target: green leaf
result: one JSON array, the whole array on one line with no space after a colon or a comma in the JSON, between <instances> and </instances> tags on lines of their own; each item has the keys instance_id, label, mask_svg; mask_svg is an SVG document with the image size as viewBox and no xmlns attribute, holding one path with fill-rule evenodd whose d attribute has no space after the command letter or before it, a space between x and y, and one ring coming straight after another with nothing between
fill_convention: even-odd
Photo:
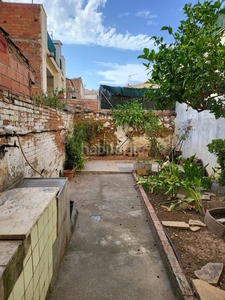
<instances>
[{"instance_id":1,"label":"green leaf","mask_svg":"<svg viewBox=\"0 0 225 300\"><path fill-rule=\"evenodd\" d=\"M167 30L169 34L172 34L173 32L172 27L168 26L163 26L161 29L161 31L163 31Z\"/></svg>"},{"instance_id":2,"label":"green leaf","mask_svg":"<svg viewBox=\"0 0 225 300\"><path fill-rule=\"evenodd\" d=\"M149 56L149 60L152 61L155 59L155 50L154 49L150 52Z\"/></svg>"},{"instance_id":3,"label":"green leaf","mask_svg":"<svg viewBox=\"0 0 225 300\"><path fill-rule=\"evenodd\" d=\"M144 51L145 56L148 57L149 53L149 49L148 48L144 48L143 53Z\"/></svg>"},{"instance_id":4,"label":"green leaf","mask_svg":"<svg viewBox=\"0 0 225 300\"><path fill-rule=\"evenodd\" d=\"M206 110L214 114L216 118L225 117L225 111L224 104L219 100L215 100L212 94L223 95L225 88L224 72L225 68L225 47L221 42L221 34L216 32L220 29L217 23L218 15L223 14L224 8L221 7L221 2L205 1L201 3L198 1L195 5L187 4L183 7L185 18L180 23L178 29L174 32L171 26L163 26L160 30L166 31L176 39L172 43L168 44L164 42L163 37L152 37L158 50L156 53L145 48L144 53L138 57L146 60L145 66L151 75L151 80L161 86L159 90L152 92L147 92L146 95L149 101L155 101L157 109L170 109L177 102L186 104L199 112Z\"/></svg>"}]
</instances>

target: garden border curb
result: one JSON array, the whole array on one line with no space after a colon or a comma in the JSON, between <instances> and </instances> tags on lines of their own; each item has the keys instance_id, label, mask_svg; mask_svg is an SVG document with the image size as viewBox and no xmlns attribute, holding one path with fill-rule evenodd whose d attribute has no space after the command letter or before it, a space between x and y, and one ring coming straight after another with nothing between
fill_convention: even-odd
<instances>
[{"instance_id":1,"label":"garden border curb","mask_svg":"<svg viewBox=\"0 0 225 300\"><path fill-rule=\"evenodd\" d=\"M141 185L137 185L139 192L140 192L143 204L144 204L148 219L150 222L151 229L153 229L153 234L161 255L161 257L166 267L167 272L176 296L182 299L187 300L194 300L198 299L194 293L180 265L172 247L166 235L162 225L158 218L152 205L150 202L148 197L144 190L144 189ZM135 181L139 180L134 170L133 175Z\"/></svg>"}]
</instances>

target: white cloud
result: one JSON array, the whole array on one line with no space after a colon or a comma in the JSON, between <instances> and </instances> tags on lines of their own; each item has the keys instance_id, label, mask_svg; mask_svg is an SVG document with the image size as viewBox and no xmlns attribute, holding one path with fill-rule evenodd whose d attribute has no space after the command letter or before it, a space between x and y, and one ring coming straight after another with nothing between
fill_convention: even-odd
<instances>
[{"instance_id":1,"label":"white cloud","mask_svg":"<svg viewBox=\"0 0 225 300\"><path fill-rule=\"evenodd\" d=\"M139 11L136 15L136 16L146 18L150 15L150 11L144 10L143 11Z\"/></svg>"},{"instance_id":2,"label":"white cloud","mask_svg":"<svg viewBox=\"0 0 225 300\"><path fill-rule=\"evenodd\" d=\"M124 13L123 13L118 16L120 17L127 17L131 14L128 12Z\"/></svg>"},{"instance_id":3,"label":"white cloud","mask_svg":"<svg viewBox=\"0 0 225 300\"><path fill-rule=\"evenodd\" d=\"M34 4L42 3L46 12L48 20L48 30L53 33L54 39L59 39L65 44L97 45L119 49L128 50L140 50L146 47L151 48L153 44L148 35L142 34L133 35L128 32L124 34L117 32L115 27L105 27L103 24L104 14L100 12L100 8L103 9L107 1L108 0L50 0L33 0ZM18 0L20 1L9 1L12 2L17 2L32 3L32 0L28 1Z\"/></svg>"},{"instance_id":4,"label":"white cloud","mask_svg":"<svg viewBox=\"0 0 225 300\"><path fill-rule=\"evenodd\" d=\"M157 25L157 23L153 21L149 20L147 23L147 25Z\"/></svg>"},{"instance_id":5,"label":"white cloud","mask_svg":"<svg viewBox=\"0 0 225 300\"><path fill-rule=\"evenodd\" d=\"M149 76L145 68L142 64L131 64L121 65L114 63L109 63L97 62L97 64L102 68L100 69L105 68L107 69L104 71L96 71L96 74L102 76L103 78L100 82L101 84L112 85L125 86L129 83L130 85L135 83L146 82L149 78Z\"/></svg>"},{"instance_id":6,"label":"white cloud","mask_svg":"<svg viewBox=\"0 0 225 300\"><path fill-rule=\"evenodd\" d=\"M152 12L145 10L141 11L140 11L136 13L136 16L139 17L149 19L157 18L157 15L154 15L150 13Z\"/></svg>"}]
</instances>

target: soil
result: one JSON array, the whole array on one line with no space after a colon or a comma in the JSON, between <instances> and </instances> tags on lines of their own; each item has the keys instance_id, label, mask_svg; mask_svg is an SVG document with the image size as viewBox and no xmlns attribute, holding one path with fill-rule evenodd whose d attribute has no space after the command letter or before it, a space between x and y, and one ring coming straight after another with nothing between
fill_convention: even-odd
<instances>
[{"instance_id":1,"label":"soil","mask_svg":"<svg viewBox=\"0 0 225 300\"><path fill-rule=\"evenodd\" d=\"M217 263L223 263L225 267L225 239L218 237L209 231L207 227L201 227L200 231L193 232L188 230L164 227L166 232L173 245L179 260L189 283L191 283L191 279L195 278L194 271L199 270L205 265L210 262ZM186 210L188 209L169 211L162 206L169 206L164 203L168 201L164 195L159 195L147 193L149 200L153 206L160 221L183 221L188 223L190 219L199 220L204 222L204 216L197 213L193 210ZM225 207L225 202L222 198L225 196L221 194L216 194L209 200L203 200L203 203L206 210L212 208L221 207ZM219 282L218 287L225 290L225 271L224 269Z\"/></svg>"}]
</instances>

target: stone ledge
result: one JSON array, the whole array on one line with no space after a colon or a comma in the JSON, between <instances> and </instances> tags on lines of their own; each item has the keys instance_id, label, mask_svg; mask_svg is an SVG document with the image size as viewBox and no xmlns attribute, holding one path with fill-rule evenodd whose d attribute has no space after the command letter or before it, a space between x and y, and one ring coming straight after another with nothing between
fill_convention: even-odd
<instances>
[{"instance_id":1,"label":"stone ledge","mask_svg":"<svg viewBox=\"0 0 225 300\"><path fill-rule=\"evenodd\" d=\"M12 290L14 285L22 271L23 267L23 261L25 257L25 249L22 241L0 241L0 299L7 299L9 296Z\"/></svg>"},{"instance_id":2,"label":"stone ledge","mask_svg":"<svg viewBox=\"0 0 225 300\"><path fill-rule=\"evenodd\" d=\"M197 298L194 293L179 263L171 245L164 231L163 227L156 214L154 209L149 200L142 186L138 184L138 188L141 195L142 201L145 207L148 219L150 222L150 227L153 228L153 234L158 247L159 247L160 253L163 261L166 266L167 272L169 276L176 295L179 299L190 300L196 300ZM134 178L137 182L138 179L134 171L133 174Z\"/></svg>"}]
</instances>

